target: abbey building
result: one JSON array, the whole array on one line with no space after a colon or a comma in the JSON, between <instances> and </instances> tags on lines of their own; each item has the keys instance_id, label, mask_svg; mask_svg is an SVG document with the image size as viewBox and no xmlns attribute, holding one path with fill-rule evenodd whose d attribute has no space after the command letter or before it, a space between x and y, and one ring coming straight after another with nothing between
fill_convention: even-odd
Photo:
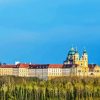
<instances>
[{"instance_id":1,"label":"abbey building","mask_svg":"<svg viewBox=\"0 0 100 100\"><path fill-rule=\"evenodd\" d=\"M72 47L68 53L67 59L65 60L64 64L76 64L82 67L88 67L88 55L86 51L87 50L84 50L82 55L81 58L78 52L76 48L76 50L73 48Z\"/></svg>"},{"instance_id":2,"label":"abbey building","mask_svg":"<svg viewBox=\"0 0 100 100\"><path fill-rule=\"evenodd\" d=\"M4 65L6 64L0 65L0 76L11 76L28 77L36 77L42 79L47 79L45 80L59 77L73 76L82 77L100 77L100 67L96 64L88 64L88 54L86 50L83 50L82 56L80 56L77 49L71 48L69 51L65 61L64 60L63 64L30 64L18 63L14 65Z\"/></svg>"},{"instance_id":3,"label":"abbey building","mask_svg":"<svg viewBox=\"0 0 100 100\"><path fill-rule=\"evenodd\" d=\"M69 52L68 51L68 55L65 61L64 62L65 67L67 65L68 67L69 64L76 65L76 66L71 69L74 71L71 72L73 76L77 76L88 77L99 77L100 75L100 66L99 66L95 64L88 64L88 54L86 50L83 50L82 56L80 56L77 50L78 49L71 48Z\"/></svg>"}]
</instances>

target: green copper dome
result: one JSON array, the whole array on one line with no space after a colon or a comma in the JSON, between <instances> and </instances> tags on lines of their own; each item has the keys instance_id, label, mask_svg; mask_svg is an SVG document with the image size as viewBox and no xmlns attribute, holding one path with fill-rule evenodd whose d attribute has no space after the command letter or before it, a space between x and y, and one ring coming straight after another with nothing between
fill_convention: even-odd
<instances>
[{"instance_id":1,"label":"green copper dome","mask_svg":"<svg viewBox=\"0 0 100 100\"><path fill-rule=\"evenodd\" d=\"M76 52L74 48L71 48L69 52L68 51L68 55L74 55Z\"/></svg>"},{"instance_id":2,"label":"green copper dome","mask_svg":"<svg viewBox=\"0 0 100 100\"><path fill-rule=\"evenodd\" d=\"M83 52L83 54L87 54L86 48Z\"/></svg>"}]
</instances>

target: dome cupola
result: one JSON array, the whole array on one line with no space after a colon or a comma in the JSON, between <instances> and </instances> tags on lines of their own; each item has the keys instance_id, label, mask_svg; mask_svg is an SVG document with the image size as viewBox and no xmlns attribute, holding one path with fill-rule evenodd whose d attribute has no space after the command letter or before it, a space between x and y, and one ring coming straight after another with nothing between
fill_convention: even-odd
<instances>
[{"instance_id":1,"label":"dome cupola","mask_svg":"<svg viewBox=\"0 0 100 100\"><path fill-rule=\"evenodd\" d=\"M71 48L69 52L68 51L68 56L71 55L75 55L76 52L74 48Z\"/></svg>"}]
</instances>

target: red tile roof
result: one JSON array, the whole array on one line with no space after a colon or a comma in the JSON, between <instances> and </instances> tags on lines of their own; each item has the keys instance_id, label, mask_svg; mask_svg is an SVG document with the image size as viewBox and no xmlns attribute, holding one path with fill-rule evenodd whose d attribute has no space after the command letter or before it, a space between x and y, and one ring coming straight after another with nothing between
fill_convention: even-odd
<instances>
[{"instance_id":1,"label":"red tile roof","mask_svg":"<svg viewBox=\"0 0 100 100\"><path fill-rule=\"evenodd\" d=\"M48 68L62 68L63 66L63 64L49 64Z\"/></svg>"},{"instance_id":2,"label":"red tile roof","mask_svg":"<svg viewBox=\"0 0 100 100\"><path fill-rule=\"evenodd\" d=\"M29 64L19 64L19 66L17 67L22 68L29 68Z\"/></svg>"},{"instance_id":3,"label":"red tile roof","mask_svg":"<svg viewBox=\"0 0 100 100\"><path fill-rule=\"evenodd\" d=\"M16 65L1 65L0 68L16 68Z\"/></svg>"}]
</instances>

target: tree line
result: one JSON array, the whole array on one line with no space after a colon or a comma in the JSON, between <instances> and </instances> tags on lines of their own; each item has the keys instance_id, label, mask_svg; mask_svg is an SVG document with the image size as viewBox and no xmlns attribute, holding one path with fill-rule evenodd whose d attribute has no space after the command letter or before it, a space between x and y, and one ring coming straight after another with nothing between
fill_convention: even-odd
<instances>
[{"instance_id":1,"label":"tree line","mask_svg":"<svg viewBox=\"0 0 100 100\"><path fill-rule=\"evenodd\" d=\"M94 78L86 77L88 78L71 77L67 77L57 78L50 80L41 80L37 78L27 78L11 76L4 76L0 77L0 100L100 100L100 78Z\"/></svg>"}]
</instances>

